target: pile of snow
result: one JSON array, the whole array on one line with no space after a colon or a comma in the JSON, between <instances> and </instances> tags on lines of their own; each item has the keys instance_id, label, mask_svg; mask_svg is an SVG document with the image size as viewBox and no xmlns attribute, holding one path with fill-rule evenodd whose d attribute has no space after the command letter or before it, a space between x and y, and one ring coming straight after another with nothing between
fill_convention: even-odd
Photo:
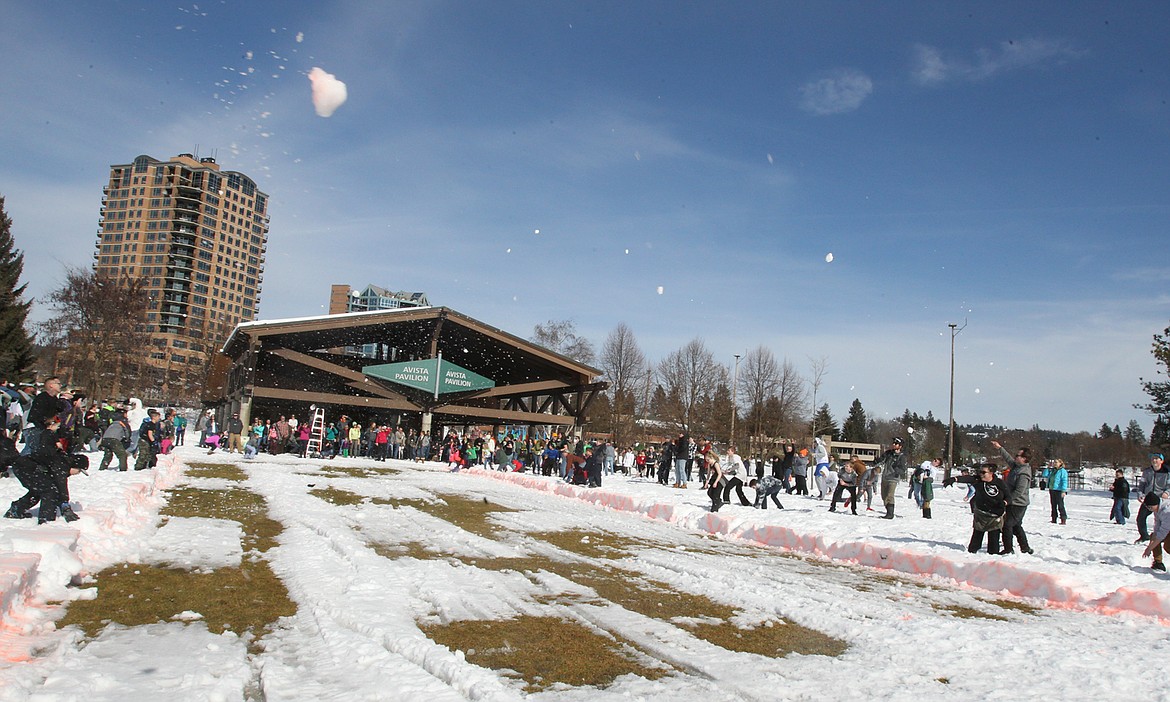
<instances>
[{"instance_id":1,"label":"pile of snow","mask_svg":"<svg viewBox=\"0 0 1170 702\"><path fill-rule=\"evenodd\" d=\"M330 117L347 99L347 88L345 83L339 80L333 75L318 67L313 67L307 76L312 84L312 99L316 113L319 117Z\"/></svg>"}]
</instances>

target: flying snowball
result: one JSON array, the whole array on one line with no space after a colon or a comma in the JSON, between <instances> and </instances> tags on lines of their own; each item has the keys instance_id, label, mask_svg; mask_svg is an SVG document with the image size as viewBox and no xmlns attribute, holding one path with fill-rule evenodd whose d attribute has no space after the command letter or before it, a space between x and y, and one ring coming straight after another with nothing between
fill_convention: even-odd
<instances>
[{"instance_id":1,"label":"flying snowball","mask_svg":"<svg viewBox=\"0 0 1170 702\"><path fill-rule=\"evenodd\" d=\"M826 254L825 259L826 263L831 263L834 259L834 254L830 252L830 253Z\"/></svg>"},{"instance_id":2,"label":"flying snowball","mask_svg":"<svg viewBox=\"0 0 1170 702\"><path fill-rule=\"evenodd\" d=\"M973 391L977 394L981 394L979 393L981 392L979 388L977 388Z\"/></svg>"},{"instance_id":3,"label":"flying snowball","mask_svg":"<svg viewBox=\"0 0 1170 702\"><path fill-rule=\"evenodd\" d=\"M629 249L625 249L624 252L627 256L629 253Z\"/></svg>"},{"instance_id":4,"label":"flying snowball","mask_svg":"<svg viewBox=\"0 0 1170 702\"><path fill-rule=\"evenodd\" d=\"M507 248L506 251L506 253L510 254L512 250L511 248Z\"/></svg>"},{"instance_id":5,"label":"flying snowball","mask_svg":"<svg viewBox=\"0 0 1170 702\"><path fill-rule=\"evenodd\" d=\"M657 289L657 294L662 295L664 292L664 287L662 286L658 286Z\"/></svg>"},{"instance_id":6,"label":"flying snowball","mask_svg":"<svg viewBox=\"0 0 1170 702\"><path fill-rule=\"evenodd\" d=\"M318 67L314 67L307 76L312 84L312 99L317 116L329 118L339 106L345 103L347 99L347 89L345 83L336 79L334 75L328 73Z\"/></svg>"},{"instance_id":7,"label":"flying snowball","mask_svg":"<svg viewBox=\"0 0 1170 702\"><path fill-rule=\"evenodd\" d=\"M304 33L299 31L296 35L295 40L298 43L302 43L304 39Z\"/></svg>"},{"instance_id":8,"label":"flying snowball","mask_svg":"<svg viewBox=\"0 0 1170 702\"><path fill-rule=\"evenodd\" d=\"M534 232L534 234L538 235L540 234L540 230L539 229L535 229Z\"/></svg>"}]
</instances>

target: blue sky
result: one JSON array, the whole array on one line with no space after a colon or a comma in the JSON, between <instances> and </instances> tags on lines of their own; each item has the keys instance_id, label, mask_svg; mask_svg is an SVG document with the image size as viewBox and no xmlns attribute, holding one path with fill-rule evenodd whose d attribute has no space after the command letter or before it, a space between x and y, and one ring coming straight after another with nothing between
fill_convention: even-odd
<instances>
[{"instance_id":1,"label":"blue sky","mask_svg":"<svg viewBox=\"0 0 1170 702\"><path fill-rule=\"evenodd\" d=\"M807 374L811 359L825 358L828 369L819 395L840 421L854 397L875 417L896 416L904 409L947 417L950 323L968 324L956 341L956 419L1076 431L1151 419L1131 406L1144 400L1138 378L1154 376L1151 337L1170 323L1167 229L1170 224L1170 6L1165 3L827 2L179 2L25 3L1 0L0 183L34 297L59 285L65 265L89 265L108 165L195 151L251 176L272 196L270 241L260 318L321 314L332 282L426 291L431 300L527 337L537 322L568 318L598 346L619 322L626 322L654 361L700 336L724 363L762 343ZM348 101L327 119L314 114L307 74L316 65L348 84Z\"/></svg>"}]
</instances>

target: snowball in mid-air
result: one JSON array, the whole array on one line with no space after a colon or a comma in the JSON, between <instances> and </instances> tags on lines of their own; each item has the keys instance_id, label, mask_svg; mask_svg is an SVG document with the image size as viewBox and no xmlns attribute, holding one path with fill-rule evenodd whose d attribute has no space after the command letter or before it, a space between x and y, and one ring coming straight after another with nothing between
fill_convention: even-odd
<instances>
[{"instance_id":1,"label":"snowball in mid-air","mask_svg":"<svg viewBox=\"0 0 1170 702\"><path fill-rule=\"evenodd\" d=\"M980 394L981 390L978 388L977 387L974 391L976 394Z\"/></svg>"},{"instance_id":2,"label":"snowball in mid-air","mask_svg":"<svg viewBox=\"0 0 1170 702\"><path fill-rule=\"evenodd\" d=\"M825 255L825 262L830 263L834 260L834 256L831 252Z\"/></svg>"},{"instance_id":3,"label":"snowball in mid-air","mask_svg":"<svg viewBox=\"0 0 1170 702\"><path fill-rule=\"evenodd\" d=\"M657 289L657 294L662 295L664 292L664 287L662 286L658 286Z\"/></svg>"},{"instance_id":4,"label":"snowball in mid-air","mask_svg":"<svg viewBox=\"0 0 1170 702\"><path fill-rule=\"evenodd\" d=\"M540 229L535 229L534 232L534 234L539 235L540 233Z\"/></svg>"},{"instance_id":5,"label":"snowball in mid-air","mask_svg":"<svg viewBox=\"0 0 1170 702\"><path fill-rule=\"evenodd\" d=\"M302 32L298 32L295 37L295 41L298 43L302 43L304 39L304 33Z\"/></svg>"},{"instance_id":6,"label":"snowball in mid-air","mask_svg":"<svg viewBox=\"0 0 1170 702\"><path fill-rule=\"evenodd\" d=\"M345 83L336 79L334 75L328 73L318 67L314 67L307 76L312 84L312 99L317 116L330 117L337 108L341 106L347 99L347 89Z\"/></svg>"}]
</instances>

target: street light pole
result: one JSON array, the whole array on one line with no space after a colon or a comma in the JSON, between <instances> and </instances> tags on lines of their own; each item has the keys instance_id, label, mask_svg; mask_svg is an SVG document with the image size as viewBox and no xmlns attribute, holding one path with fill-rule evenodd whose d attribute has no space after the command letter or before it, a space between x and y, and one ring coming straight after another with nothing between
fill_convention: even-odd
<instances>
[{"instance_id":1,"label":"street light pole","mask_svg":"<svg viewBox=\"0 0 1170 702\"><path fill-rule=\"evenodd\" d=\"M734 354L735 362L733 380L733 399L731 411L731 422L730 443L731 447L735 445L735 436L738 393L738 369L740 354Z\"/></svg>"},{"instance_id":2,"label":"street light pole","mask_svg":"<svg viewBox=\"0 0 1170 702\"><path fill-rule=\"evenodd\" d=\"M950 379L950 394L947 451L947 464L943 479L949 479L953 468L954 430L954 380L955 358L955 337L966 327L966 320L961 328L955 323L948 324L951 334Z\"/></svg>"}]
</instances>

